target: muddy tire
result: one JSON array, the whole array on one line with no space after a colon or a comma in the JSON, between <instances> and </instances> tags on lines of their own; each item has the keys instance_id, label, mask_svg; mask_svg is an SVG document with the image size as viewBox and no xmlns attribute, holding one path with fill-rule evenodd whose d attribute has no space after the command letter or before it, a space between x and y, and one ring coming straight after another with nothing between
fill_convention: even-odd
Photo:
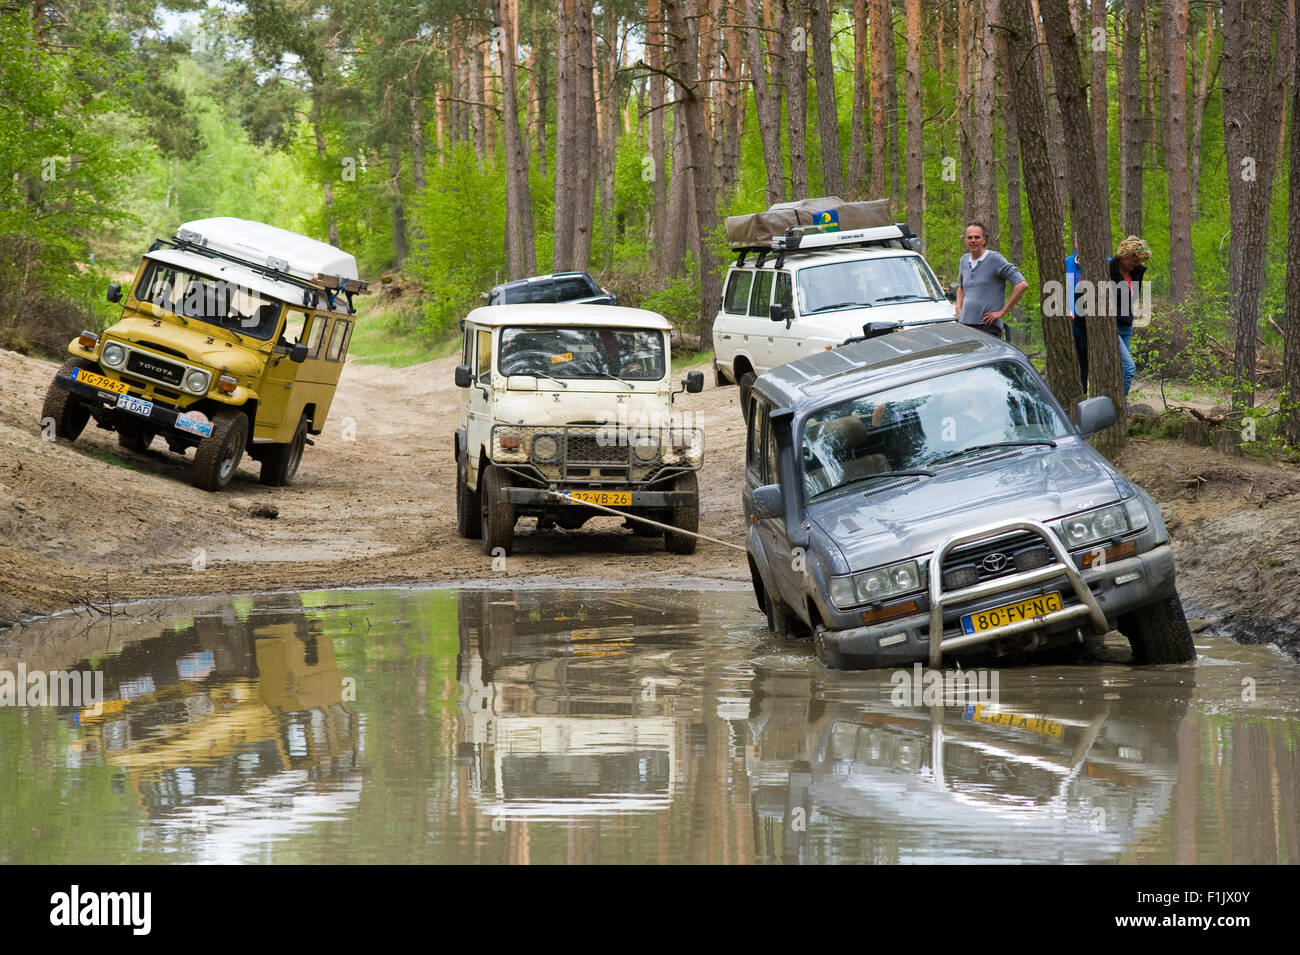
<instances>
[{"instance_id":1,"label":"muddy tire","mask_svg":"<svg viewBox=\"0 0 1300 955\"><path fill-rule=\"evenodd\" d=\"M212 433L198 444L190 482L196 487L209 491L219 491L228 486L237 470L245 450L248 434L248 418L241 410L227 408L216 412L212 420Z\"/></svg>"},{"instance_id":2,"label":"muddy tire","mask_svg":"<svg viewBox=\"0 0 1300 955\"><path fill-rule=\"evenodd\" d=\"M517 518L515 506L501 499L501 492L508 486L503 478L503 472L494 465L486 464L480 473L480 484L479 488L481 521L480 534L482 553L495 557L494 553L499 547L507 557L513 550L515 525Z\"/></svg>"},{"instance_id":3,"label":"muddy tire","mask_svg":"<svg viewBox=\"0 0 1300 955\"><path fill-rule=\"evenodd\" d=\"M740 378L738 382L740 404L742 416L747 423L748 421L749 405L749 400L752 388L756 380L756 375L752 372L746 372Z\"/></svg>"},{"instance_id":4,"label":"muddy tire","mask_svg":"<svg viewBox=\"0 0 1300 955\"><path fill-rule=\"evenodd\" d=\"M154 436L153 432L149 431L132 421L122 421L121 417L123 413L119 413L119 419L116 425L119 446L125 450L143 454L148 448Z\"/></svg>"},{"instance_id":5,"label":"muddy tire","mask_svg":"<svg viewBox=\"0 0 1300 955\"><path fill-rule=\"evenodd\" d=\"M691 535L699 530L699 498L697 477L694 471L687 471L676 477L672 483L671 491L688 492L692 497L692 503L670 507L668 518L665 522L683 531L692 532L687 534L670 531L664 531L665 548L670 554L693 554L697 546L697 538Z\"/></svg>"},{"instance_id":6,"label":"muddy tire","mask_svg":"<svg viewBox=\"0 0 1300 955\"><path fill-rule=\"evenodd\" d=\"M73 394L51 381L46 393L41 413L42 430L48 418L53 421L55 439L73 443L84 430L90 418L90 411L74 398ZM93 366L88 362L69 357L58 369L58 374L66 376L76 369L90 370Z\"/></svg>"},{"instance_id":7,"label":"muddy tire","mask_svg":"<svg viewBox=\"0 0 1300 955\"><path fill-rule=\"evenodd\" d=\"M1186 663L1195 660L1196 654L1194 643L1180 599L1175 591L1170 597L1144 608L1118 617L1118 630L1129 640L1134 664L1169 664Z\"/></svg>"},{"instance_id":8,"label":"muddy tire","mask_svg":"<svg viewBox=\"0 0 1300 955\"><path fill-rule=\"evenodd\" d=\"M467 463L463 458L458 462L456 499L457 505L457 532L464 539L475 539L481 535L481 513L480 496L478 492L469 488L467 480Z\"/></svg>"},{"instance_id":9,"label":"muddy tire","mask_svg":"<svg viewBox=\"0 0 1300 955\"><path fill-rule=\"evenodd\" d=\"M766 603L765 612L768 618L770 628L777 637L783 639L792 639L801 635L803 631L802 624L793 610L780 597L765 589Z\"/></svg>"},{"instance_id":10,"label":"muddy tire","mask_svg":"<svg viewBox=\"0 0 1300 955\"><path fill-rule=\"evenodd\" d=\"M300 419L291 442L263 447L259 479L262 484L272 486L286 486L291 484L296 474L305 448L308 430L308 420L304 414Z\"/></svg>"}]
</instances>

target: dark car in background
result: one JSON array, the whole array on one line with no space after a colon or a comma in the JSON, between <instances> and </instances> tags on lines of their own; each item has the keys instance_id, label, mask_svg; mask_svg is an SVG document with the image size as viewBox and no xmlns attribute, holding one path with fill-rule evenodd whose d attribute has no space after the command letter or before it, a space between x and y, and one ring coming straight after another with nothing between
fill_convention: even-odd
<instances>
[{"instance_id":1,"label":"dark car in background","mask_svg":"<svg viewBox=\"0 0 1300 955\"><path fill-rule=\"evenodd\" d=\"M1013 658L1117 630L1129 640L1136 663L1182 663L1195 659L1195 649L1177 592L1170 539L1156 503L1083 440L1116 420L1109 397L1080 401L1074 425L1022 352L981 332L946 323L908 329L829 350L772 369L758 378L749 397L746 478L743 494L750 571L758 602L778 636L811 631L819 658L829 667L875 667L989 656Z\"/></svg>"},{"instance_id":2,"label":"dark car in background","mask_svg":"<svg viewBox=\"0 0 1300 955\"><path fill-rule=\"evenodd\" d=\"M524 278L494 286L487 295L487 305L556 303L617 305L617 296L602 288L587 272L566 272Z\"/></svg>"}]
</instances>

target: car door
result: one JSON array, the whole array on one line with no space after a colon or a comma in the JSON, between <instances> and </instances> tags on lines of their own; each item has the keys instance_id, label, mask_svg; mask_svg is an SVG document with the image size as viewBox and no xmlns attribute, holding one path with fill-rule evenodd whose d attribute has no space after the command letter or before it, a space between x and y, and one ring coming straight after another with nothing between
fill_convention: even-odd
<instances>
[{"instance_id":1,"label":"car door","mask_svg":"<svg viewBox=\"0 0 1300 955\"><path fill-rule=\"evenodd\" d=\"M738 381L741 375L735 371L737 357L742 356L752 365L754 361L754 355L745 338L748 328L748 307L754 272L748 269L734 268L729 273L723 296L722 309L715 321L714 328L714 345L719 361L731 366L733 381Z\"/></svg>"},{"instance_id":2,"label":"car door","mask_svg":"<svg viewBox=\"0 0 1300 955\"><path fill-rule=\"evenodd\" d=\"M789 606L802 607L802 582L794 572L790 546L786 536L783 516L756 521L755 526L772 578L769 583ZM771 431L770 406L760 395L752 395L750 407L747 462L747 483L756 487L779 483L776 443Z\"/></svg>"},{"instance_id":3,"label":"car door","mask_svg":"<svg viewBox=\"0 0 1300 955\"><path fill-rule=\"evenodd\" d=\"M477 488L480 451L489 448L492 418L491 403L491 378L493 362L493 329L467 326L467 348L471 351L468 362L472 373L472 383L468 390L468 406L467 445L469 452L467 481Z\"/></svg>"},{"instance_id":4,"label":"car door","mask_svg":"<svg viewBox=\"0 0 1300 955\"><path fill-rule=\"evenodd\" d=\"M774 272L773 287L773 304L780 304L784 308L787 322L769 322L769 367L775 367L804 357L807 353L803 339L803 330L795 313L791 275L789 271L782 270Z\"/></svg>"},{"instance_id":5,"label":"car door","mask_svg":"<svg viewBox=\"0 0 1300 955\"><path fill-rule=\"evenodd\" d=\"M755 371L760 374L773 366L775 336L770 316L775 274L772 269L755 269L751 292L745 342L754 359Z\"/></svg>"}]
</instances>

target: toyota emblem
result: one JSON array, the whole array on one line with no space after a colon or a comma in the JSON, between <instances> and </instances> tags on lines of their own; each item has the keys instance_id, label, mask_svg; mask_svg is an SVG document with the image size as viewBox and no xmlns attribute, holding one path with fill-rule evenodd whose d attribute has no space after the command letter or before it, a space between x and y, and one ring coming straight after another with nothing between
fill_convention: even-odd
<instances>
[{"instance_id":1,"label":"toyota emblem","mask_svg":"<svg viewBox=\"0 0 1300 955\"><path fill-rule=\"evenodd\" d=\"M981 566L983 570L989 573L998 573L1005 569L1009 566L1013 558L1001 553L995 552L986 556L981 562Z\"/></svg>"}]
</instances>

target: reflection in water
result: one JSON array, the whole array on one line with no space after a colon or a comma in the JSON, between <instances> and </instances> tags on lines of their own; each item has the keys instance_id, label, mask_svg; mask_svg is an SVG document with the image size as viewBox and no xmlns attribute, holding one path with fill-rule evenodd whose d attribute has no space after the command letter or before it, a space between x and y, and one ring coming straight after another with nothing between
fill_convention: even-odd
<instances>
[{"instance_id":1,"label":"reflection in water","mask_svg":"<svg viewBox=\"0 0 1300 955\"><path fill-rule=\"evenodd\" d=\"M1000 671L1000 700L968 707L894 706L889 672L841 673L822 670L802 644L773 642L746 592L525 590L521 591L381 591L279 595L177 608L190 616L68 636L54 623L0 646L0 670L23 660L47 668L102 668L107 698L103 712L0 709L0 862L245 861L306 862L911 862L915 861L1300 862L1300 668L1268 649L1209 640L1196 667L1044 666ZM1242 679L1249 677L1257 700L1241 701Z\"/></svg>"}]
</instances>

